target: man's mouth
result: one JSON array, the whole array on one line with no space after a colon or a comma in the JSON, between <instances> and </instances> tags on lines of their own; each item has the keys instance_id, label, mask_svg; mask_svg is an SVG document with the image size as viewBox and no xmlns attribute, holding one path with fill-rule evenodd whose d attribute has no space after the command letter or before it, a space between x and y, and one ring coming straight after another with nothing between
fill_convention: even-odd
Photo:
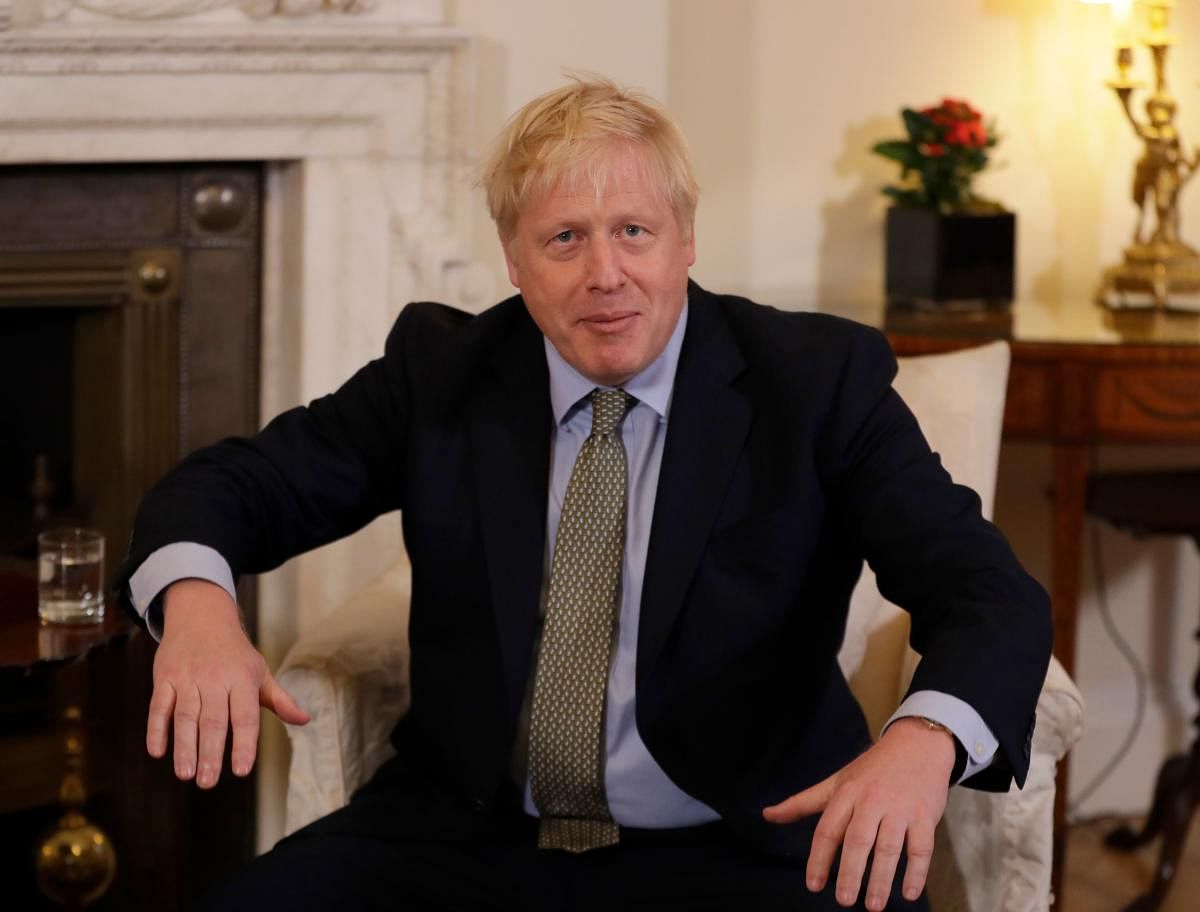
<instances>
[{"instance_id":1,"label":"man's mouth","mask_svg":"<svg viewBox=\"0 0 1200 912\"><path fill-rule=\"evenodd\" d=\"M598 314L583 318L580 322L588 329L594 332L602 334L613 334L621 332L629 327L638 315L636 311L614 311L614 312Z\"/></svg>"}]
</instances>

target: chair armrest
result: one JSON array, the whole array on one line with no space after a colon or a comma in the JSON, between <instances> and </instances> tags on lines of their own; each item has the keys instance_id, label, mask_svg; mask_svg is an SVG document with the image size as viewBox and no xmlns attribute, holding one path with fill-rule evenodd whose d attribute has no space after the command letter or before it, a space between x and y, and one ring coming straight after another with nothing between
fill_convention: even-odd
<instances>
[{"instance_id":1,"label":"chair armrest","mask_svg":"<svg viewBox=\"0 0 1200 912\"><path fill-rule=\"evenodd\" d=\"M1052 659L1038 704L1030 767L1024 789L997 794L962 788L953 789L939 832L934 867L930 877L931 906L935 912L1046 912L1051 906L1050 884L1053 854L1053 821L1057 765L1083 733L1084 706L1078 690L1056 659Z\"/></svg>"},{"instance_id":2,"label":"chair armrest","mask_svg":"<svg viewBox=\"0 0 1200 912\"><path fill-rule=\"evenodd\" d=\"M1048 753L1058 763L1082 736L1084 729L1084 706L1081 693L1056 658L1052 657L1037 707L1038 716L1034 734L1033 751Z\"/></svg>"},{"instance_id":3,"label":"chair armrest","mask_svg":"<svg viewBox=\"0 0 1200 912\"><path fill-rule=\"evenodd\" d=\"M354 793L394 751L388 739L392 728L409 707L409 657L408 634L410 567L404 558L333 611L318 627L300 637L289 651L276 675L279 682L312 717L305 726L286 725L292 749L288 786L285 830L287 834L345 805Z\"/></svg>"}]
</instances>

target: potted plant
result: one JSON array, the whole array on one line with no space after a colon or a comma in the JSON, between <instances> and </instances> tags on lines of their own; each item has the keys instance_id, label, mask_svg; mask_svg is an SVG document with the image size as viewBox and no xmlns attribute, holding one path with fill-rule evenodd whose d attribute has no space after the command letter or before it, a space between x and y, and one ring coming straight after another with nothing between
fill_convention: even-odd
<instances>
[{"instance_id":1,"label":"potted plant","mask_svg":"<svg viewBox=\"0 0 1200 912\"><path fill-rule=\"evenodd\" d=\"M1015 215L996 203L974 194L971 181L988 164L988 153L998 142L993 126L985 124L980 113L965 101L946 98L938 106L901 111L908 137L875 143L872 151L901 165L901 183L882 189L893 201L886 220L886 291L889 302L979 306L1012 301L1014 286Z\"/></svg>"}]
</instances>

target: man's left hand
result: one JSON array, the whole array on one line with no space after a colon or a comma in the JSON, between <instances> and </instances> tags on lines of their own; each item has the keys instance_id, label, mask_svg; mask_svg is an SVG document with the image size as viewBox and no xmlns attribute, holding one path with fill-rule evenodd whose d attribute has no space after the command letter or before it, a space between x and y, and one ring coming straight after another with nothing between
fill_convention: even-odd
<instances>
[{"instance_id":1,"label":"man's left hand","mask_svg":"<svg viewBox=\"0 0 1200 912\"><path fill-rule=\"evenodd\" d=\"M816 893L825 887L838 847L842 847L835 897L840 905L851 906L858 897L869 854L874 849L874 858L867 886L866 907L873 912L885 909L902 849L906 849L907 864L902 889L903 897L914 901L924 889L934 845L934 831L946 808L949 779L955 764L954 736L917 718L903 718L894 722L871 748L837 773L776 805L763 809L766 821L783 825L820 812L805 873L808 888Z\"/></svg>"}]
</instances>

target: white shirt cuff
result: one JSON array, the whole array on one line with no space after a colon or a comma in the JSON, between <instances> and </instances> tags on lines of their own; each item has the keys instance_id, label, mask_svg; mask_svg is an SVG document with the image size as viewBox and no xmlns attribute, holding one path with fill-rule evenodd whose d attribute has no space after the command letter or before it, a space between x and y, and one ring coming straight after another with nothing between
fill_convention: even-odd
<instances>
[{"instance_id":1,"label":"white shirt cuff","mask_svg":"<svg viewBox=\"0 0 1200 912\"><path fill-rule=\"evenodd\" d=\"M191 542L178 542L157 549L143 562L129 580L130 599L138 613L146 622L148 631L156 641L161 641L163 627L162 608L157 598L171 583L190 578L205 580L221 586L237 604L236 590L230 565L214 548Z\"/></svg>"},{"instance_id":2,"label":"white shirt cuff","mask_svg":"<svg viewBox=\"0 0 1200 912\"><path fill-rule=\"evenodd\" d=\"M994 761L999 744L993 733L976 711L965 701L940 691L928 690L913 692L900 706L883 727L884 732L895 721L903 717L922 716L947 727L963 747L966 753L966 764L962 774L955 784L959 784L990 766Z\"/></svg>"}]
</instances>

